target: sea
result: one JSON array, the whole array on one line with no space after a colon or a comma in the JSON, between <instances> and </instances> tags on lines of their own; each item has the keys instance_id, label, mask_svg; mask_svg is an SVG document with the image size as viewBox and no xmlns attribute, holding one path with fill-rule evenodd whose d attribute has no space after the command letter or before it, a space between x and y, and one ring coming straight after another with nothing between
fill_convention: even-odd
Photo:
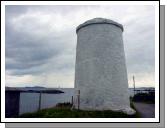
<instances>
[{"instance_id":1,"label":"sea","mask_svg":"<svg viewBox=\"0 0 167 130\"><path fill-rule=\"evenodd\" d=\"M74 88L65 88L61 89L58 90L61 90L65 93L54 94L46 93L42 93L41 96L41 105L40 109L43 109L53 107L57 105L59 103L67 103L72 102L72 97L74 94ZM20 102L19 111L19 115L26 113L34 112L39 110L39 100L40 94L38 93L25 92L21 92L20 95Z\"/></svg>"}]
</instances>

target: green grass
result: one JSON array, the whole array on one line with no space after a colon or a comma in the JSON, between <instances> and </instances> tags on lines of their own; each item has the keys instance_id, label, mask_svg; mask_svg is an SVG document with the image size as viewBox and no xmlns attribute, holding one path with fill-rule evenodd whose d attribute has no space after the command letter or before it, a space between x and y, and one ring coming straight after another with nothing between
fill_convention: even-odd
<instances>
[{"instance_id":1,"label":"green grass","mask_svg":"<svg viewBox=\"0 0 167 130\"><path fill-rule=\"evenodd\" d=\"M75 109L71 110L72 105L69 103L60 103L55 106L56 107L40 110L36 112L30 113L26 113L19 116L19 118L136 118L140 117L140 114L136 111L136 114L134 115L128 115L122 112L117 112L109 110L99 111L91 111L79 110ZM132 109L136 110L134 106L131 99L130 98L131 104L130 103Z\"/></svg>"},{"instance_id":2,"label":"green grass","mask_svg":"<svg viewBox=\"0 0 167 130\"><path fill-rule=\"evenodd\" d=\"M23 114L19 117L22 118L135 118L138 116L136 115L128 115L122 112L114 112L109 110L101 111L90 111L76 110L72 110L68 108L50 108L48 109L44 109L33 113L29 113Z\"/></svg>"},{"instance_id":3,"label":"green grass","mask_svg":"<svg viewBox=\"0 0 167 130\"><path fill-rule=\"evenodd\" d=\"M115 112L107 110L105 111L89 111L77 110L63 109L59 109L51 108L49 109L41 110L34 113L27 113L20 116L20 117L25 118L120 118L135 117L135 115L131 116L125 114L121 112Z\"/></svg>"}]
</instances>

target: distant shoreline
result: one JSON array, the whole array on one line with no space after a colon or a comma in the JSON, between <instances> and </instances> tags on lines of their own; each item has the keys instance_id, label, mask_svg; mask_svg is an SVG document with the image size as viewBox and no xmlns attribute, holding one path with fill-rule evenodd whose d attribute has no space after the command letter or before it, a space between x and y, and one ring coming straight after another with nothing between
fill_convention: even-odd
<instances>
[{"instance_id":1,"label":"distant shoreline","mask_svg":"<svg viewBox=\"0 0 167 130\"><path fill-rule=\"evenodd\" d=\"M56 89L52 89L41 87L33 87L35 88L31 87L30 88L28 87L21 87L23 88L16 87L18 88L14 87L5 87L5 92L18 92L33 93L45 93L54 94L65 93L63 91Z\"/></svg>"}]
</instances>

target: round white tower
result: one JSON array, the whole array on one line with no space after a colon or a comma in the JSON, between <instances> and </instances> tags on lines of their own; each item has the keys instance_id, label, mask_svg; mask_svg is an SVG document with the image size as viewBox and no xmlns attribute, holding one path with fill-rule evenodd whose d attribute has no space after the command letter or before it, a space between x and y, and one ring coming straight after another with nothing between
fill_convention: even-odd
<instances>
[{"instance_id":1,"label":"round white tower","mask_svg":"<svg viewBox=\"0 0 167 130\"><path fill-rule=\"evenodd\" d=\"M83 110L109 110L122 111L128 114L134 114L134 110L130 108L130 104L128 90L128 83L126 65L122 34L123 30L123 26L118 23L108 19L99 18L95 18L87 21L84 23L78 26L76 30L77 34L77 46L76 55L75 78L75 88L77 93L79 89L79 95L77 98L78 101L74 104L76 108L78 107Z\"/></svg>"}]
</instances>

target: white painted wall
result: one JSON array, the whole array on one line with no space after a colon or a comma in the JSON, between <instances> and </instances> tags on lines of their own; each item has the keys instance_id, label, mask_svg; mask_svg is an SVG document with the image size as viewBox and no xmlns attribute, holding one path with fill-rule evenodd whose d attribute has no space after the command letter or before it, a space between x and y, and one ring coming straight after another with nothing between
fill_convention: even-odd
<instances>
[{"instance_id":1,"label":"white painted wall","mask_svg":"<svg viewBox=\"0 0 167 130\"><path fill-rule=\"evenodd\" d=\"M89 110L116 110L125 112L129 114L135 113L130 107L129 95L128 90L128 83L126 66L125 61L125 56L123 43L122 32L123 30L122 25L116 23L110 20L102 19L93 19L81 25L77 28L77 47L76 56L75 79L75 89L80 91L80 109ZM76 108L78 106L77 101L75 103Z\"/></svg>"}]
</instances>

